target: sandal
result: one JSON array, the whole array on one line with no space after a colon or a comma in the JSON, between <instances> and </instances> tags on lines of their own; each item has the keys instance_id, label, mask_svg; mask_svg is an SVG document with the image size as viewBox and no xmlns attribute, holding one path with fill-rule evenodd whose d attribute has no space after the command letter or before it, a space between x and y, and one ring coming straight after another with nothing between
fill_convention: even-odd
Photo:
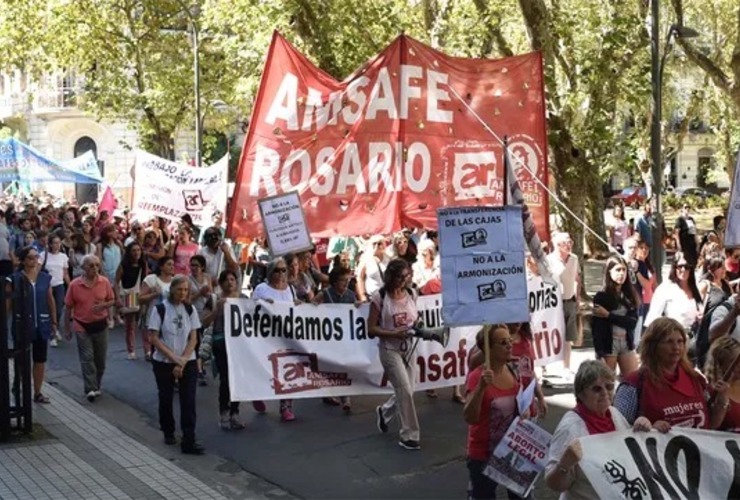
<instances>
[{"instance_id":1,"label":"sandal","mask_svg":"<svg viewBox=\"0 0 740 500\"><path fill-rule=\"evenodd\" d=\"M37 403L45 404L49 404L50 403L50 399L46 396L41 393L39 393L34 396L33 401Z\"/></svg>"},{"instance_id":2,"label":"sandal","mask_svg":"<svg viewBox=\"0 0 740 500\"><path fill-rule=\"evenodd\" d=\"M453 402L464 405L466 403L466 399L464 396L457 394L453 394L452 399Z\"/></svg>"}]
</instances>

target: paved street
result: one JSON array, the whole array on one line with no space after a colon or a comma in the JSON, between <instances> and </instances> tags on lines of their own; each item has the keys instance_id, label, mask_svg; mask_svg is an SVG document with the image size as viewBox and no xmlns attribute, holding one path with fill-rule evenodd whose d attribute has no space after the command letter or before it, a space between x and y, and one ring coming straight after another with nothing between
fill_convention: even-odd
<instances>
[{"instance_id":1,"label":"paved street","mask_svg":"<svg viewBox=\"0 0 740 500\"><path fill-rule=\"evenodd\" d=\"M82 384L75 345L65 343L50 352L48 380L60 392L50 406L38 413L55 412L62 393L70 396L82 408L90 411L155 454L176 465L225 497L240 498L286 498L462 498L466 485L465 450L466 426L461 416L462 407L450 401L450 390L443 390L436 401L417 393L418 412L422 428L422 452L410 452L399 448L394 426L387 435L380 435L375 426L374 408L383 399L376 397L353 398L353 414L345 417L338 408L325 406L317 399L295 401L297 420L288 424L279 422L276 402L269 403L267 415L257 415L249 404L243 405L242 417L248 428L235 434L218 429L216 380L198 391L198 436L207 449L206 457L185 457L175 448L165 446L158 430L156 388L150 365L142 360L127 361L121 327L111 332L107 372L103 384L104 396L92 405L82 397ZM569 390L547 390L550 411L542 426L552 431L562 415L574 402ZM587 290L592 293L601 281L601 264L586 263ZM537 498L558 498L555 494L540 486L536 491ZM574 354L576 362L589 358L592 352L585 347ZM53 435L59 428L51 425L49 431ZM126 482L119 487L126 492ZM144 484L152 484L145 477Z\"/></svg>"}]
</instances>

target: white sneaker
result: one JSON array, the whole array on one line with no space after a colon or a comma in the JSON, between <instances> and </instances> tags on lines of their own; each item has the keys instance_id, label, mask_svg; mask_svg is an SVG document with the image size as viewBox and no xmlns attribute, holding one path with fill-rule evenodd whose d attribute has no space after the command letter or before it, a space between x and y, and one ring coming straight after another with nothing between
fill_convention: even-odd
<instances>
[{"instance_id":1,"label":"white sneaker","mask_svg":"<svg viewBox=\"0 0 740 500\"><path fill-rule=\"evenodd\" d=\"M56 337L52 337L49 342L49 346L52 347L58 347L58 339L57 341Z\"/></svg>"},{"instance_id":2,"label":"white sneaker","mask_svg":"<svg viewBox=\"0 0 740 500\"><path fill-rule=\"evenodd\" d=\"M136 360L137 358L136 354L133 352L129 353L128 354L127 359L130 360Z\"/></svg>"},{"instance_id":3,"label":"white sneaker","mask_svg":"<svg viewBox=\"0 0 740 500\"><path fill-rule=\"evenodd\" d=\"M95 391L92 390L87 393L86 397L89 402L94 402L97 396L96 391Z\"/></svg>"},{"instance_id":4,"label":"white sneaker","mask_svg":"<svg viewBox=\"0 0 740 500\"><path fill-rule=\"evenodd\" d=\"M220 413L220 422L219 424L221 429L226 430L231 430L231 419L228 411Z\"/></svg>"},{"instance_id":5,"label":"white sneaker","mask_svg":"<svg viewBox=\"0 0 740 500\"><path fill-rule=\"evenodd\" d=\"M98 391L92 391L94 392L96 397L98 397L102 396L102 391L100 390L96 390Z\"/></svg>"}]
</instances>

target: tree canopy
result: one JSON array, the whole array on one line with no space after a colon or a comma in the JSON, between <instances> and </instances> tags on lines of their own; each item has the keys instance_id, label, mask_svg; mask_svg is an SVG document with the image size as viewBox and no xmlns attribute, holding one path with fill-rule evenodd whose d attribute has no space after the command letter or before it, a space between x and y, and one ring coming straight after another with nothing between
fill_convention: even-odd
<instances>
[{"instance_id":1,"label":"tree canopy","mask_svg":"<svg viewBox=\"0 0 740 500\"><path fill-rule=\"evenodd\" d=\"M192 29L200 31L201 99L206 126L216 133L230 129L236 118L247 121L259 82L263 61L273 30L279 30L323 70L341 80L403 32L448 53L468 57L501 57L539 49L543 54L546 79L551 174L556 181L557 195L578 218L583 218L597 233L604 234L602 183L608 174L627 171L636 177L649 171L649 136L651 105L649 3L644 0L501 0L495 3L482 0L379 0L371 2L351 0L276 0L268 2L249 0L8 0L0 15L0 49L5 55L1 64L37 73L56 68L74 68L85 77L85 94L81 106L99 116L127 119L135 124L145 147L156 154L172 157L172 140L178 130L190 130L194 119ZM702 34L695 40L678 39L666 59L664 109L665 151L677 151L692 122L703 121L716 133L720 156L728 167L740 140L740 7L735 0L709 0L702 2L673 1L663 9L661 32L666 34L673 24L691 26ZM565 227L581 242L582 227L570 217L563 217ZM588 238L592 250L600 247L595 238Z\"/></svg>"}]
</instances>

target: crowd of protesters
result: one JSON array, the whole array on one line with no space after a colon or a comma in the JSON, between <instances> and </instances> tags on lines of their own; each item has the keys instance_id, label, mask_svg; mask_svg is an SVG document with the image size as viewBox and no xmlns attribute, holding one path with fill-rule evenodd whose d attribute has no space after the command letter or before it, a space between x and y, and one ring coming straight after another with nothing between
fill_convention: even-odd
<instances>
[{"instance_id":1,"label":"crowd of protesters","mask_svg":"<svg viewBox=\"0 0 740 500\"><path fill-rule=\"evenodd\" d=\"M316 239L313 250L273 258L266 238L256 237L241 253L225 239L222 213L214 212L212 226L198 229L191 221L135 220L125 212L97 213L94 208L38 201L16 204L6 200L0 212L0 271L6 279L5 292L17 325L31 330L34 402L50 403L42 388L48 348L75 336L87 400L93 402L102 395L109 332L117 323L123 327L128 359L151 361L158 391L160 424L166 443L177 444L172 406L176 391L179 397L183 453L202 454L204 449L196 440L196 386L207 383L206 368L212 360L219 373L218 407L223 430L243 430L239 403L230 401L223 312L225 299L248 296L268 302L370 304L369 333L379 340L379 358L395 394L376 409L377 429L387 433L391 420L399 419L399 445L408 450L421 449L420 428L414 401L414 365L405 362L406 337L416 315L415 297L442 291L436 230L408 230L389 235ZM556 428L546 473L546 484L569 498L590 498L595 494L577 465L582 455L579 437L622 429L667 431L675 425L724 430L740 430L740 370L736 361L740 348L740 301L733 295L740 277L740 251L723 248L724 218L715 218L713 230L700 239L688 208L683 209L675 227L675 253L668 278L660 284L649 262L651 215L647 208L633 226L624 223L621 209L611 239L618 251L605 262L603 288L593 297L592 332L596 360L583 363L575 374L567 369L577 403ZM468 424L469 498L495 498L497 485L483 473L489 455L518 411L514 400L521 387L536 379L531 329L527 323L491 325L481 328L470 356L465 392L453 390L453 400L464 405L464 419ZM576 339L582 290L579 266L568 234L554 233L548 265L561 287L568 345ZM545 416L548 408L538 381L535 400L525 416ZM280 400L280 417L285 423L297 419L292 400ZM324 398L324 402L351 414L351 398ZM491 347L487 359L482 351L486 335ZM255 411L267 411L264 402L253 401Z\"/></svg>"}]
</instances>

